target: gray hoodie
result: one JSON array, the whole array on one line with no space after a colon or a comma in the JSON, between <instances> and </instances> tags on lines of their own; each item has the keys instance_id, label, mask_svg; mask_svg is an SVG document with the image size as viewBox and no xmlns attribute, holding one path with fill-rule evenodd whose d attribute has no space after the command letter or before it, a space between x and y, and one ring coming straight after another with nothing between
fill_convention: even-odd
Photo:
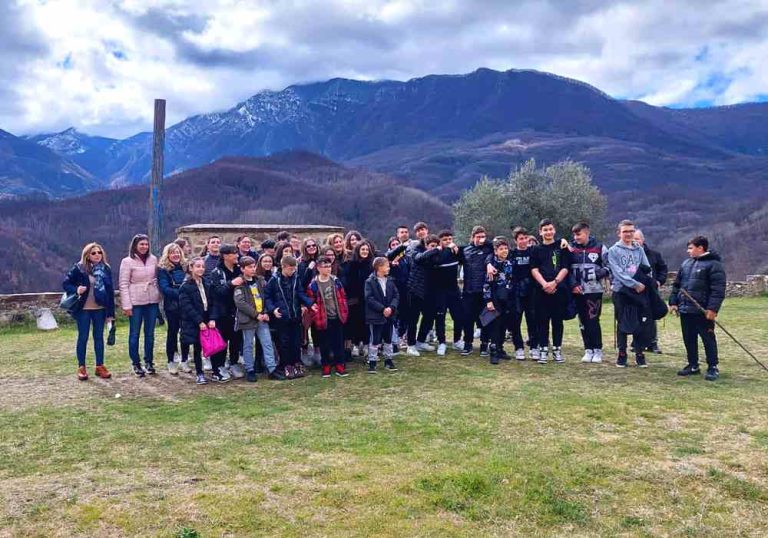
<instances>
[{"instance_id":1,"label":"gray hoodie","mask_svg":"<svg viewBox=\"0 0 768 538\"><path fill-rule=\"evenodd\" d=\"M644 250L638 243L633 242L631 246L624 245L621 241L617 241L608 251L607 261L611 274L611 288L613 292L619 291L622 286L633 287L640 283L632 278L641 265L651 266Z\"/></svg>"}]
</instances>

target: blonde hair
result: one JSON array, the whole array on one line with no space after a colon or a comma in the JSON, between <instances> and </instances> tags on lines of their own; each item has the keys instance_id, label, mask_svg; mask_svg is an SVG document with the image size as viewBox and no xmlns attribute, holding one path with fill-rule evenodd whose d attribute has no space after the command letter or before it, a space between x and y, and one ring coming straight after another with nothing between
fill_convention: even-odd
<instances>
[{"instance_id":1,"label":"blonde hair","mask_svg":"<svg viewBox=\"0 0 768 538\"><path fill-rule=\"evenodd\" d=\"M95 242L92 242L85 245L82 251L80 261L82 265L86 270L86 272L90 274L92 271L92 264L89 255L91 250L98 248L102 253L102 261L105 266L109 267L106 251L104 249L100 244Z\"/></svg>"},{"instance_id":2,"label":"blonde hair","mask_svg":"<svg viewBox=\"0 0 768 538\"><path fill-rule=\"evenodd\" d=\"M180 255L180 260L179 262L183 270L186 272L187 265L187 261L184 255L183 249L177 243L173 242L166 245L163 249L161 257L158 263L159 267L170 271L174 268L174 264L169 260L169 256L173 250L177 250Z\"/></svg>"}]
</instances>

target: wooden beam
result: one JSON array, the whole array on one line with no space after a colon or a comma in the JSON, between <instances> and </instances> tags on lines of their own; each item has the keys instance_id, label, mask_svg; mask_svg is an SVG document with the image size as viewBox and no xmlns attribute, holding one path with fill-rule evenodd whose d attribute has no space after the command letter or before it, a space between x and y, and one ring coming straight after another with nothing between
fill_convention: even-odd
<instances>
[{"instance_id":1,"label":"wooden beam","mask_svg":"<svg viewBox=\"0 0 768 538\"><path fill-rule=\"evenodd\" d=\"M161 195L164 172L164 154L165 122L166 100L157 98L154 102L154 119L153 154L150 189L149 212L148 233L152 250L155 255L159 256L162 249L161 241L163 229L163 211Z\"/></svg>"}]
</instances>

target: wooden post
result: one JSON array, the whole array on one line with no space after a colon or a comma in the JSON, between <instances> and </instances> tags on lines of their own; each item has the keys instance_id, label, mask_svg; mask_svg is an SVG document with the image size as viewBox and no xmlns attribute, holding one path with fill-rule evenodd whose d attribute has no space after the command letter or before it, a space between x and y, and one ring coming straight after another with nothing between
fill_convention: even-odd
<instances>
[{"instance_id":1,"label":"wooden post","mask_svg":"<svg viewBox=\"0 0 768 538\"><path fill-rule=\"evenodd\" d=\"M164 173L164 149L165 127L165 116L166 100L157 98L154 103L154 124L153 147L153 157L151 175L149 209L148 233L152 252L159 257L162 247L160 243L163 229L163 212L161 196L162 184Z\"/></svg>"}]
</instances>

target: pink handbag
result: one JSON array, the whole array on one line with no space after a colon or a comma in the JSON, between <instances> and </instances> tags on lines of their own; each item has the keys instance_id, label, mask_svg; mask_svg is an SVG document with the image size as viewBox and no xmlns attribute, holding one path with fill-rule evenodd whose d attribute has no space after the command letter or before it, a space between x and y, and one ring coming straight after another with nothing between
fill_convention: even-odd
<instances>
[{"instance_id":1,"label":"pink handbag","mask_svg":"<svg viewBox=\"0 0 768 538\"><path fill-rule=\"evenodd\" d=\"M200 340L203 356L210 357L226 349L227 345L220 333L216 328L206 328L200 330Z\"/></svg>"}]
</instances>

